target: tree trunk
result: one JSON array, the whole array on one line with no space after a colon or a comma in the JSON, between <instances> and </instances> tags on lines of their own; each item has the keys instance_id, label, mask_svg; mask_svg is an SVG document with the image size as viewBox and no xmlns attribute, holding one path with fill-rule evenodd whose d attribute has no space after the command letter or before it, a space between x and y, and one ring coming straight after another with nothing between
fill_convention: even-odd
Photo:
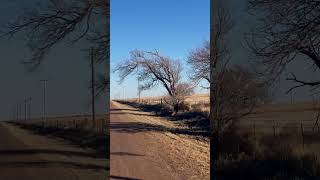
<instances>
[{"instance_id":1,"label":"tree trunk","mask_svg":"<svg viewBox=\"0 0 320 180\"><path fill-rule=\"evenodd\" d=\"M214 83L214 77L215 63L213 57L214 51L213 53L214 47L213 49L214 43L214 32L214 23L213 19L214 13L214 1L216 4L216 0L211 0L210 3L210 54L210 103L210 115L209 115L211 131L210 144L210 160L211 158L210 167L211 170L210 175L210 179L212 180L216 180L217 164L218 156L218 152L217 148L219 144L217 140L218 134L213 130L215 129L214 124L215 115L214 106L215 108L214 101L215 90Z\"/></svg>"},{"instance_id":2,"label":"tree trunk","mask_svg":"<svg viewBox=\"0 0 320 180\"><path fill-rule=\"evenodd\" d=\"M174 115L175 115L179 112L180 108L179 105L180 107L179 103L175 103L174 106Z\"/></svg>"}]
</instances>

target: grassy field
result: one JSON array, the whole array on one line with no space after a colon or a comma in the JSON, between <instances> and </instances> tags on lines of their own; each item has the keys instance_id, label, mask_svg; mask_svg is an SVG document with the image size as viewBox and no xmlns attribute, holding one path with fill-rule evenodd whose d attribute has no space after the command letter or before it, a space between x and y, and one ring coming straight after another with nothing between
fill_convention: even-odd
<instances>
[{"instance_id":1,"label":"grassy field","mask_svg":"<svg viewBox=\"0 0 320 180\"><path fill-rule=\"evenodd\" d=\"M173 114L171 109L169 105L164 102L163 97L146 97L139 99L135 98L114 100L112 100L121 104L125 104L138 109L145 112L149 112L157 116L160 116L167 120L172 122L179 127L184 129L184 131L194 138L203 140L207 142L209 141L210 128L209 123L209 94L198 94L186 97L186 102L191 109L185 110L180 110L177 114Z\"/></svg>"},{"instance_id":2,"label":"grassy field","mask_svg":"<svg viewBox=\"0 0 320 180\"><path fill-rule=\"evenodd\" d=\"M195 95L187 96L186 95L185 101L190 107L191 110L204 112L204 113L208 114L210 110L209 95L210 94L193 94ZM164 101L163 99L167 97L162 96L158 96L156 97L144 97L140 98L140 103L142 103L151 105L155 105L159 104L164 103ZM128 98L126 99L120 99L122 100L130 102L139 102L139 99L137 98Z\"/></svg>"},{"instance_id":3,"label":"grassy field","mask_svg":"<svg viewBox=\"0 0 320 180\"><path fill-rule=\"evenodd\" d=\"M256 133L269 135L274 133L278 134L283 133L301 133L302 129L306 133L320 133L320 127L316 124L318 112L313 103L301 102L302 103L288 104L270 104L259 107L254 110L254 113L240 120L239 125L243 131L253 131L255 127Z\"/></svg>"},{"instance_id":4,"label":"grassy field","mask_svg":"<svg viewBox=\"0 0 320 180\"><path fill-rule=\"evenodd\" d=\"M248 133L258 138L262 139L262 141L273 141L265 143L270 143L274 145L282 146L286 146L291 148L295 151L299 153L307 153L305 152L316 153L320 158L320 127L317 121L318 113L318 109L315 107L320 106L309 102L299 102L301 103L289 104L271 104L262 106L256 109L254 114L252 114L240 120L238 124L238 128L241 133Z\"/></svg>"},{"instance_id":5,"label":"grassy field","mask_svg":"<svg viewBox=\"0 0 320 180\"><path fill-rule=\"evenodd\" d=\"M307 137L315 134L320 133L320 125L316 122L318 114L316 107L320 105L313 104L312 102L302 102L291 104L292 103L284 104L268 104L257 107L254 111L254 113L239 120L237 124L238 131L242 133L250 133L259 136L276 136L286 134L298 136L302 136L302 135ZM190 96L186 97L186 102L190 105L192 110L196 109L207 113L210 111L209 98L209 94L197 94ZM140 103L152 105L160 104L163 97L144 97L140 99ZM134 102L138 102L138 98L129 98L124 101Z\"/></svg>"},{"instance_id":6,"label":"grassy field","mask_svg":"<svg viewBox=\"0 0 320 180\"><path fill-rule=\"evenodd\" d=\"M310 102L302 102L291 104L269 104L263 105L254 109L254 113L237 121L235 125L235 130L223 135L221 150L223 153L219 162L219 178L224 179L235 179L241 177L246 177L246 179L319 179L320 175L320 129L316 122L318 115L317 105ZM186 98L186 102L192 107L209 112L209 95L198 94ZM143 107L148 107L153 108L160 104L163 97L149 97L145 98L141 98L140 102L135 98L124 100L133 104L142 104L142 109L149 109ZM186 120L191 127L196 127L199 120L194 119L192 121ZM208 123L201 123L200 127L208 126Z\"/></svg>"},{"instance_id":7,"label":"grassy field","mask_svg":"<svg viewBox=\"0 0 320 180\"><path fill-rule=\"evenodd\" d=\"M49 117L44 120L41 118L35 118L30 120L24 121L25 120L15 121L17 122L25 124L29 124L40 125L46 127L53 127L67 129L78 129L86 131L91 131L99 133L103 133L103 132L107 131L108 124L107 115L97 115L94 123L92 120L92 117L89 115L79 115L77 116L67 116L53 117Z\"/></svg>"},{"instance_id":8,"label":"grassy field","mask_svg":"<svg viewBox=\"0 0 320 180\"><path fill-rule=\"evenodd\" d=\"M247 176L247 179L319 179L320 175L320 130L316 123L318 114L315 104L306 102L291 104L269 104L258 107L254 110L254 113L237 121L234 131L230 131L237 134L230 134L226 133L223 139L222 149L223 157L220 162L220 178L227 179L233 179L240 176Z\"/></svg>"},{"instance_id":9,"label":"grassy field","mask_svg":"<svg viewBox=\"0 0 320 180\"><path fill-rule=\"evenodd\" d=\"M193 94L195 95L187 96L186 95L186 100L187 102L202 101L208 102L209 100L209 94ZM144 100L158 100L162 98L165 98L165 96L158 96L154 97L142 97L139 99ZM128 98L125 100L138 100L138 98Z\"/></svg>"}]
</instances>

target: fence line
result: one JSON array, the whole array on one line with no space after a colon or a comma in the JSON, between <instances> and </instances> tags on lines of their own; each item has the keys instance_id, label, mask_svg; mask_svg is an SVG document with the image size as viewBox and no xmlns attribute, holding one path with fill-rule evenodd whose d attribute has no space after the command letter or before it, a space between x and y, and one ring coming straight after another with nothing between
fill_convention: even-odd
<instances>
[{"instance_id":1,"label":"fence line","mask_svg":"<svg viewBox=\"0 0 320 180\"><path fill-rule=\"evenodd\" d=\"M28 124L40 126L50 128L73 129L87 131L98 133L106 133L108 128L107 115L99 117L99 115L95 120L95 122L93 122L91 117L82 116L79 117L75 116L63 117L47 118L45 121L41 119L21 120L17 120L13 122L17 122L21 124Z\"/></svg>"},{"instance_id":2,"label":"fence line","mask_svg":"<svg viewBox=\"0 0 320 180\"><path fill-rule=\"evenodd\" d=\"M145 104L152 105L161 105L166 103L166 102L165 98L157 98L153 99L131 99L123 100L129 102L133 102ZM208 104L210 103L209 99L207 100L185 100L186 103L190 105L197 104Z\"/></svg>"},{"instance_id":3,"label":"fence line","mask_svg":"<svg viewBox=\"0 0 320 180\"><path fill-rule=\"evenodd\" d=\"M305 150L305 146L306 144L305 139L307 134L320 135L320 127L315 128L314 124L310 124L310 122L306 122L308 123L301 121L300 124L297 122L291 125L281 125L274 120L272 120L272 125L269 126L270 130L267 132L261 131L261 128L265 130L269 127L264 124L257 127L256 121L252 121L250 127L251 125L251 132L254 139L257 143L258 138L256 137L261 136L259 137L271 135L275 138L273 139L276 140L283 135L285 136L287 135L292 136L298 138L297 143L301 144L302 150L303 151ZM260 129L260 131L257 131L257 129Z\"/></svg>"}]
</instances>

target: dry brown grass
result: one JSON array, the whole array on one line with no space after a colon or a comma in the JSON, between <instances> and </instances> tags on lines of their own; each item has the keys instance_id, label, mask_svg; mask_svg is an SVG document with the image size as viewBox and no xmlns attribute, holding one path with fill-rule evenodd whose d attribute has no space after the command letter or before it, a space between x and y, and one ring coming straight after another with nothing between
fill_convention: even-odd
<instances>
[{"instance_id":1,"label":"dry brown grass","mask_svg":"<svg viewBox=\"0 0 320 180\"><path fill-rule=\"evenodd\" d=\"M210 108L209 98L209 94L193 94L195 95L187 96L186 97L185 102L190 106L190 110L192 111L203 112L207 114L209 114ZM159 96L155 97L142 97L140 98L140 102L147 104L161 104L161 99L163 99L166 97L164 96ZM139 99L137 98L127 98L129 99L124 99L124 101L134 102L138 102ZM163 102L164 104L164 101Z\"/></svg>"},{"instance_id":2,"label":"dry brown grass","mask_svg":"<svg viewBox=\"0 0 320 180\"><path fill-rule=\"evenodd\" d=\"M315 108L314 103L304 102L299 103L291 104L272 104L264 105L255 109L254 113L244 118L239 120L237 124L237 131L241 134L248 134L253 137L260 139L261 143L266 144L270 146L275 146L281 145L293 148L296 153L303 153L307 152L314 153L318 154L320 158L320 127L316 125L317 116L318 112Z\"/></svg>"},{"instance_id":3,"label":"dry brown grass","mask_svg":"<svg viewBox=\"0 0 320 180\"><path fill-rule=\"evenodd\" d=\"M106 133L108 129L108 120L107 115L100 115L96 116L96 119L94 124L90 115L80 115L78 116L71 116L51 117L47 118L45 121L40 118L29 120L31 121L19 121L19 123L28 124L40 125L46 127L58 128L67 129L76 129L80 130L96 132L101 133Z\"/></svg>"},{"instance_id":4,"label":"dry brown grass","mask_svg":"<svg viewBox=\"0 0 320 180\"><path fill-rule=\"evenodd\" d=\"M223 139L223 157L221 160L221 178L226 179L233 179L242 175L249 179L318 179L320 175L320 160L320 132L317 128L313 128L317 117L317 112L313 103L304 102L306 103L284 104L272 104L264 105L255 109L253 114L243 118L238 121L233 133L225 135L227 137Z\"/></svg>"},{"instance_id":5,"label":"dry brown grass","mask_svg":"<svg viewBox=\"0 0 320 180\"><path fill-rule=\"evenodd\" d=\"M317 113L312 103L297 103L295 104L282 104L266 105L256 108L254 113L240 120L239 126L240 126L242 130L251 131L255 125L256 132L268 135L273 134L274 128L277 134L286 132L291 133L301 133L301 124L302 124L304 132L308 133L315 132L319 132L320 129L315 125L316 121Z\"/></svg>"}]
</instances>

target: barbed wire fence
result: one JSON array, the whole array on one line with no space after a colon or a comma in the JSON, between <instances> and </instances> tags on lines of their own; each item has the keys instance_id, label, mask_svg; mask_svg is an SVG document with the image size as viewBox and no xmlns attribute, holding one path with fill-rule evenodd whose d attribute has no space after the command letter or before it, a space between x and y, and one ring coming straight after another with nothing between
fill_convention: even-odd
<instances>
[{"instance_id":1,"label":"barbed wire fence","mask_svg":"<svg viewBox=\"0 0 320 180\"><path fill-rule=\"evenodd\" d=\"M43 122L41 118L39 118L28 120L19 120L13 121L22 124L40 126L44 128L52 128L70 130L79 130L92 132L97 133L106 133L108 127L107 126L108 122L107 121L107 116L105 115L96 116L95 122L92 121L91 116L92 115L78 115L80 116L76 116L54 117L48 118Z\"/></svg>"},{"instance_id":2,"label":"barbed wire fence","mask_svg":"<svg viewBox=\"0 0 320 180\"><path fill-rule=\"evenodd\" d=\"M186 98L185 103L191 108L188 108L192 111L200 111L209 112L210 108L210 105L209 98L195 99L197 98ZM167 102L166 97L161 97L157 98L140 98L120 99L117 101L128 102L133 102L142 105L156 105L163 106L167 105Z\"/></svg>"}]
</instances>

